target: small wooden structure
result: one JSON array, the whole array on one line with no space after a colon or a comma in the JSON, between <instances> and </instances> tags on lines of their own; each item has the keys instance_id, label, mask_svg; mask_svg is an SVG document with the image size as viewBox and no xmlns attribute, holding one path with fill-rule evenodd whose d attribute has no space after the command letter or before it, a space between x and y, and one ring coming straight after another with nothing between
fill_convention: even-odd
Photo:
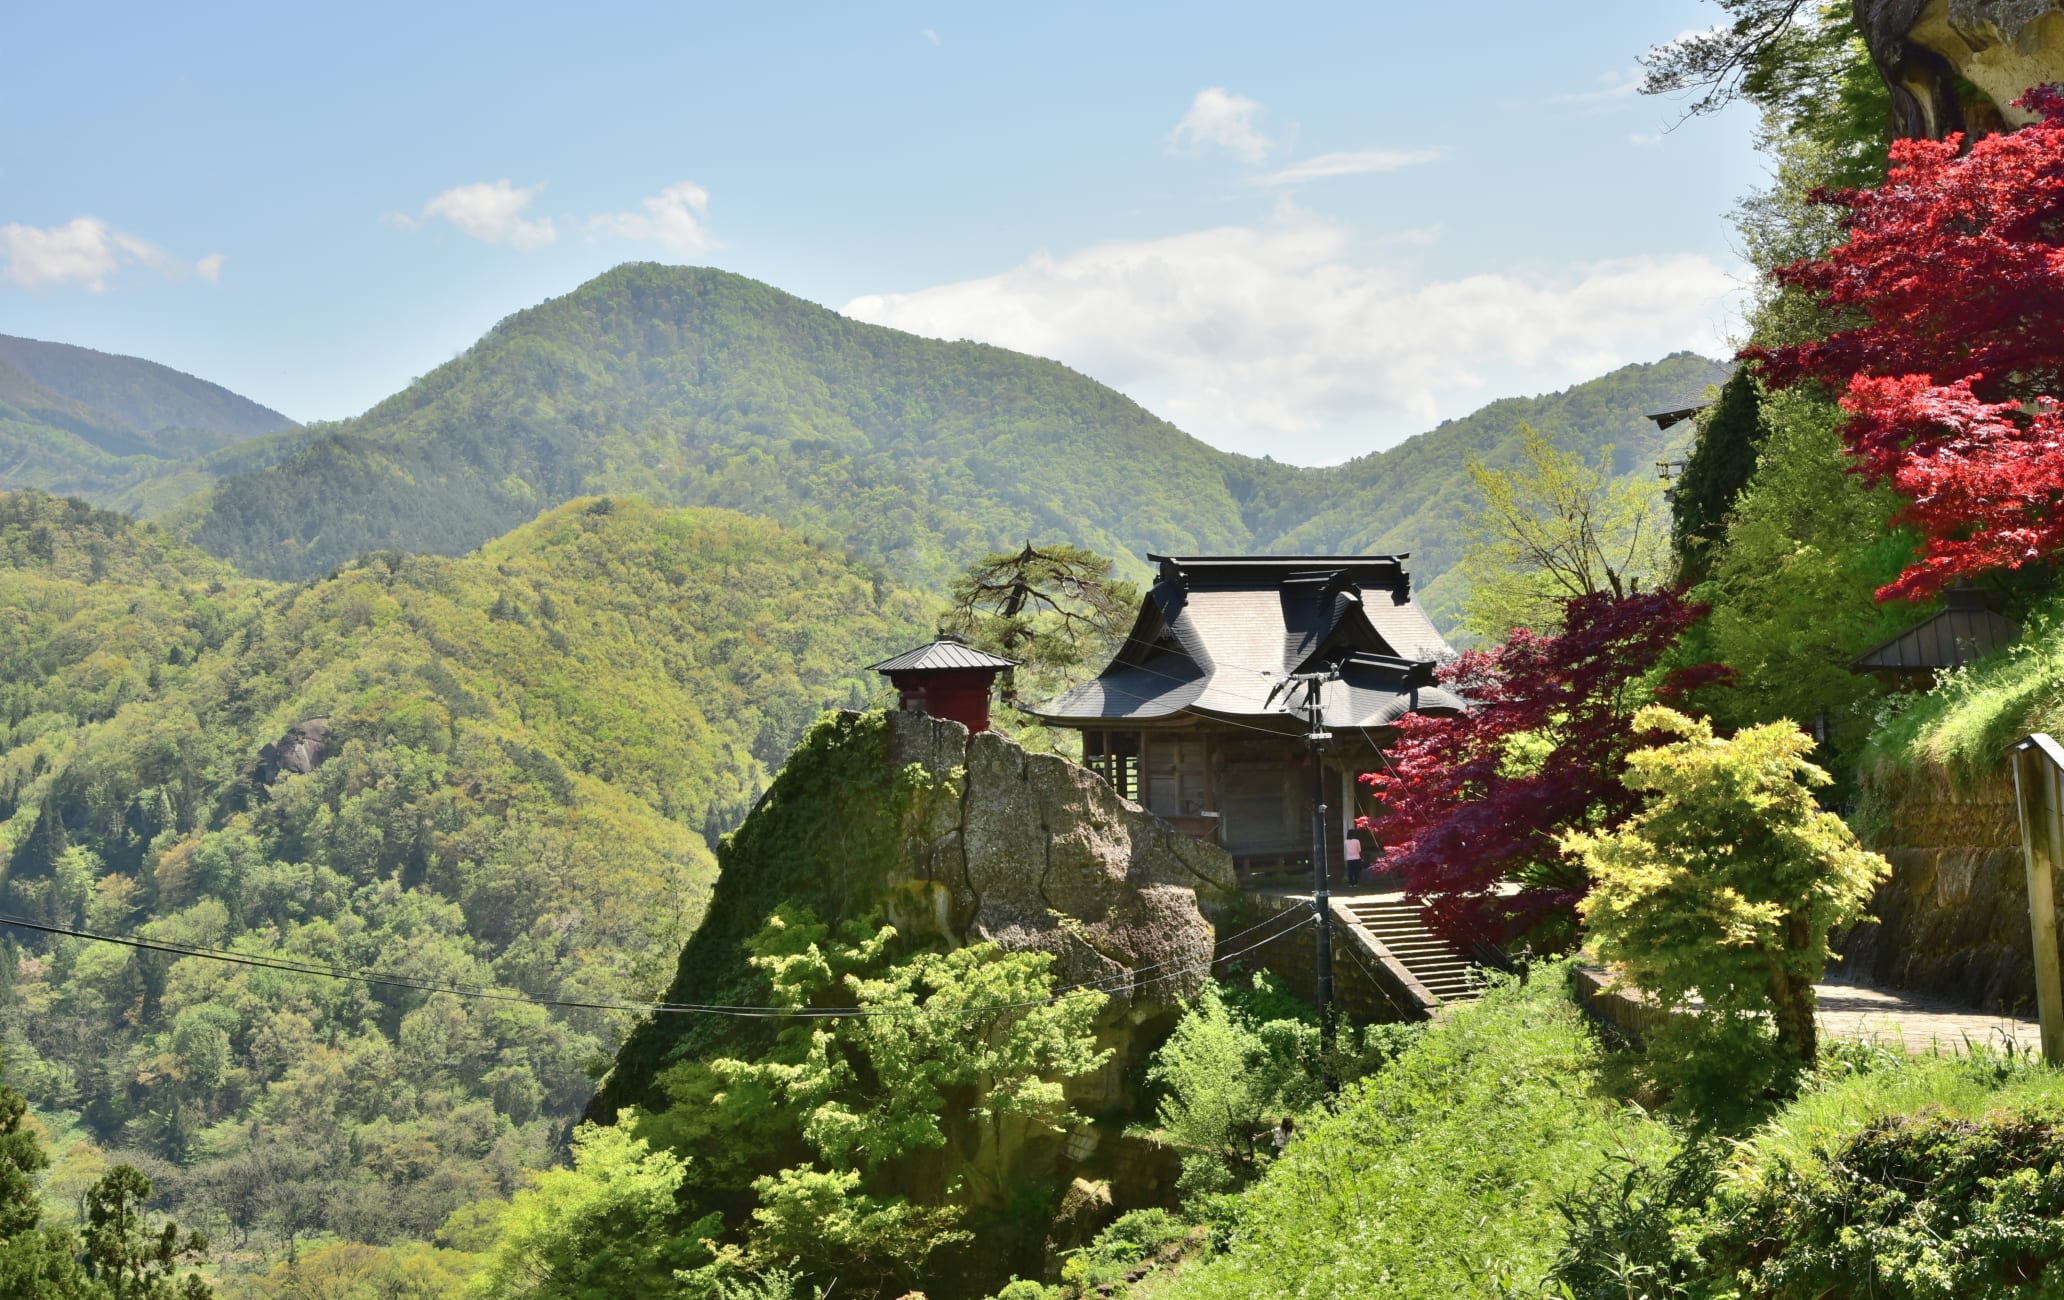
<instances>
[{"instance_id":1,"label":"small wooden structure","mask_svg":"<svg viewBox=\"0 0 2064 1300\"><path fill-rule=\"evenodd\" d=\"M946 635L924 646L918 647L871 666L872 670L886 675L899 693L898 708L960 722L973 733L986 732L990 726L990 697L996 675L1017 665L1015 661L977 650L958 637Z\"/></svg>"},{"instance_id":2,"label":"small wooden structure","mask_svg":"<svg viewBox=\"0 0 2064 1300\"><path fill-rule=\"evenodd\" d=\"M1328 835L1335 857L1356 816L1376 809L1354 778L1377 767L1397 721L1409 713L1454 714L1463 702L1434 683L1433 668L1451 650L1412 596L1404 555L1349 556L1147 557L1160 567L1126 643L1098 677L1033 711L1048 724L1082 731L1085 762L1118 790L1193 836L1223 845L1244 869L1311 865L1313 779L1302 686L1291 689L1292 675L1338 668L1340 676L1321 688L1321 722L1333 735L1323 763L1330 798Z\"/></svg>"},{"instance_id":3,"label":"small wooden structure","mask_svg":"<svg viewBox=\"0 0 2064 1300\"><path fill-rule=\"evenodd\" d=\"M1943 610L1928 620L1868 651L1852 662L1851 671L1872 673L1887 684L1903 690L1924 690L1933 687L1936 672L1956 668L2010 643L2020 635L2020 625L1989 607L1984 592L1962 583L1946 591Z\"/></svg>"}]
</instances>

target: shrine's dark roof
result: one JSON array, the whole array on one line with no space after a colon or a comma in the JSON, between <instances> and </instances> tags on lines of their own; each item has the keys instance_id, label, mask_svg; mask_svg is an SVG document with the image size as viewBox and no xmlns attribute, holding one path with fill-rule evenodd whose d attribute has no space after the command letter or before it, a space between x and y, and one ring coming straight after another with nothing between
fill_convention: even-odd
<instances>
[{"instance_id":1,"label":"shrine's dark roof","mask_svg":"<svg viewBox=\"0 0 2064 1300\"><path fill-rule=\"evenodd\" d=\"M909 671L952 670L999 670L1016 666L1016 661L992 655L974 648L963 641L948 637L902 653L871 666L871 670L887 674Z\"/></svg>"},{"instance_id":2,"label":"shrine's dark roof","mask_svg":"<svg viewBox=\"0 0 2064 1300\"><path fill-rule=\"evenodd\" d=\"M1916 672L1957 667L2010 643L2020 635L2020 625L1988 607L1982 592L1971 587L1954 587L1945 594L1945 608L1930 619L1858 657L1851 665L1854 672Z\"/></svg>"},{"instance_id":3,"label":"shrine's dark roof","mask_svg":"<svg viewBox=\"0 0 2064 1300\"><path fill-rule=\"evenodd\" d=\"M1161 567L1124 646L1098 677L1036 710L1039 716L1062 725L1170 718L1184 713L1292 726L1301 720L1303 692L1285 689L1288 676L1339 664L1342 678L1321 687L1322 716L1329 727L1387 726L1410 712L1454 713L1463 706L1458 698L1433 683L1432 665L1451 650L1411 595L1404 555L1337 556L1147 557Z\"/></svg>"}]
</instances>

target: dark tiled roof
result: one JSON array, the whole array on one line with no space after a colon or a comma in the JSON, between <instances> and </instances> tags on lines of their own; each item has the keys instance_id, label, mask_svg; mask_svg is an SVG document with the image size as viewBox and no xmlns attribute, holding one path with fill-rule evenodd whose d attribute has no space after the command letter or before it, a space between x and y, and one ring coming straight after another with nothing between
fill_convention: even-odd
<instances>
[{"instance_id":1,"label":"dark tiled roof","mask_svg":"<svg viewBox=\"0 0 2064 1300\"><path fill-rule=\"evenodd\" d=\"M1041 716L1060 723L1164 718L1189 713L1299 726L1302 693L1281 690L1291 673L1343 662L1342 680L1324 685L1320 701L1328 726L1387 726L1409 711L1458 711L1462 701L1432 683L1430 665L1450 649L1411 595L1402 555L1363 556L1149 557L1162 567L1125 646L1101 675L1037 710Z\"/></svg>"},{"instance_id":2,"label":"dark tiled roof","mask_svg":"<svg viewBox=\"0 0 2064 1300\"><path fill-rule=\"evenodd\" d=\"M1944 610L1927 621L1860 656L1852 665L1854 671L1916 671L1955 668L2016 640L2021 630L2017 623L1987 607L1982 592L1962 587L1948 591Z\"/></svg>"},{"instance_id":3,"label":"dark tiled roof","mask_svg":"<svg viewBox=\"0 0 2064 1300\"><path fill-rule=\"evenodd\" d=\"M957 639L942 638L927 645L910 650L871 666L871 670L884 673L931 670L1005 669L1016 666L1016 661L992 655L976 649Z\"/></svg>"}]
</instances>

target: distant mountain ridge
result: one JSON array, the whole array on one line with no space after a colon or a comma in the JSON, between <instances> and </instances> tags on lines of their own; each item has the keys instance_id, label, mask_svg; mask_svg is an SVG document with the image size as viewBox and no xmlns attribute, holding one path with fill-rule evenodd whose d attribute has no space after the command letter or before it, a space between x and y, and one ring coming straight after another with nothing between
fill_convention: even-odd
<instances>
[{"instance_id":1,"label":"distant mountain ridge","mask_svg":"<svg viewBox=\"0 0 2064 1300\"><path fill-rule=\"evenodd\" d=\"M99 415L96 432L104 437L120 432L130 437L119 445L108 445L89 433L82 436L116 455L151 454L174 457L206 453L236 441L299 427L291 418L215 384L149 360L101 352L73 345L0 335L0 397L29 393L18 385L20 377Z\"/></svg>"},{"instance_id":2,"label":"distant mountain ridge","mask_svg":"<svg viewBox=\"0 0 2064 1300\"><path fill-rule=\"evenodd\" d=\"M470 350L355 419L311 430L304 446L267 467L222 478L192 517L195 540L251 572L282 578L311 577L374 549L461 553L580 493L630 492L675 505L716 505L767 516L843 545L902 580L935 587L976 554L1036 537L1068 537L1140 567L1142 553L1406 549L1438 607L1454 603L1438 581L1459 553L1458 508L1468 492L1462 462L1471 451L1496 464L1513 455L1523 420L1589 452L1609 442L1624 473L1648 473L1667 443L1642 414L1695 401L1727 368L1688 353L1625 368L1555 395L1502 401L1397 447L1327 469L1305 469L1216 450L1069 367L988 345L928 339L856 321L748 278L710 269L628 264L500 323Z\"/></svg>"},{"instance_id":3,"label":"distant mountain ridge","mask_svg":"<svg viewBox=\"0 0 2064 1300\"><path fill-rule=\"evenodd\" d=\"M153 362L57 343L0 335L0 489L34 488L136 513L153 513L194 494L230 471L271 463L265 454L244 454L269 438L297 436L300 426L287 417L220 386Z\"/></svg>"}]
</instances>

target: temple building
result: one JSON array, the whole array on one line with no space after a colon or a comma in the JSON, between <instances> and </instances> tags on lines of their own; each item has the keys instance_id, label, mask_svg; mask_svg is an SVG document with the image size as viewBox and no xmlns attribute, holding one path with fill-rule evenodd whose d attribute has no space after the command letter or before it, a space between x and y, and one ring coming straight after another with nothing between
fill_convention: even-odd
<instances>
[{"instance_id":1,"label":"temple building","mask_svg":"<svg viewBox=\"0 0 2064 1300\"><path fill-rule=\"evenodd\" d=\"M1048 724L1082 731L1085 761L1116 788L1191 835L1223 845L1244 869L1310 865L1314 782L1308 749L1305 674L1339 672L1320 687L1321 723L1331 735L1324 757L1332 856L1357 816L1373 809L1356 775L1375 768L1398 720L1410 713L1453 714L1463 702L1434 683L1434 665L1451 650L1413 597L1404 555L1361 556L1148 557L1160 570L1120 651L1096 678L1033 711Z\"/></svg>"}]
</instances>

